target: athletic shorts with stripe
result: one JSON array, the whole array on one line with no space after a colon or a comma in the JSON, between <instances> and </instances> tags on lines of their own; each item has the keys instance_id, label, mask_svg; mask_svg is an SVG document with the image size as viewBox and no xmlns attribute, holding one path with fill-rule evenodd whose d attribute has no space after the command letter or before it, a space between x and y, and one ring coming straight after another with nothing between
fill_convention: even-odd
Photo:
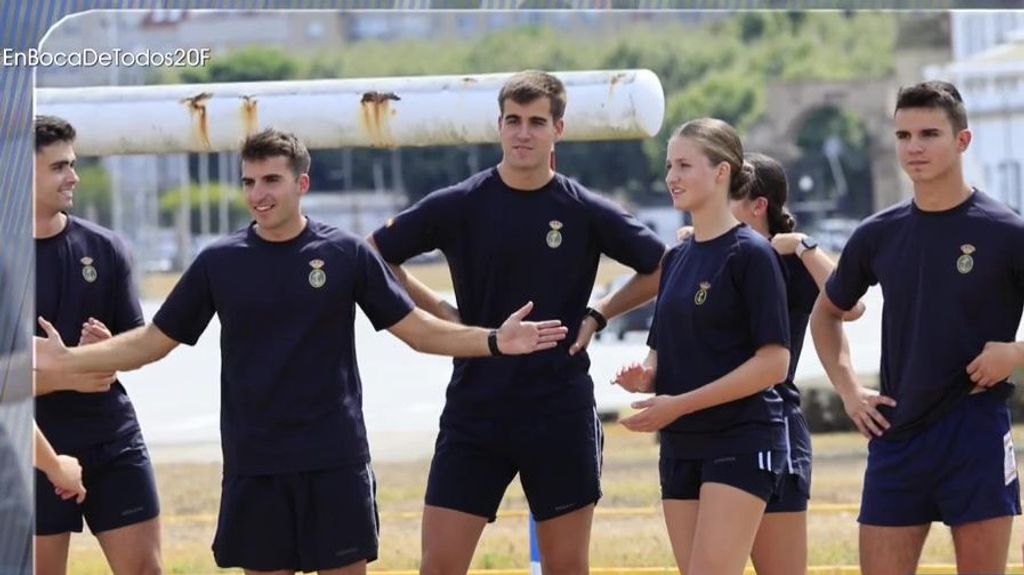
<instances>
[{"instance_id":1,"label":"athletic shorts with stripe","mask_svg":"<svg viewBox=\"0 0 1024 575\"><path fill-rule=\"evenodd\" d=\"M884 526L913 526L939 521L952 526L999 517L1021 514L1018 476L1008 407L1000 395L992 391L967 396L949 413L905 441L888 441L880 437L870 440L859 523Z\"/></svg>"},{"instance_id":2,"label":"athletic shorts with stripe","mask_svg":"<svg viewBox=\"0 0 1024 575\"><path fill-rule=\"evenodd\" d=\"M764 513L802 512L807 510L809 501L812 469L812 458L810 434L806 421L799 407L791 408L787 404L785 421L787 442L782 478L779 487L769 500Z\"/></svg>"},{"instance_id":3,"label":"athletic shorts with stripe","mask_svg":"<svg viewBox=\"0 0 1024 575\"><path fill-rule=\"evenodd\" d=\"M705 459L680 459L669 457L663 454L659 459L662 499L694 500L700 498L700 489L704 483L718 483L731 486L751 494L767 502L777 489L785 460L785 452L780 450L773 450L750 453L727 455Z\"/></svg>"}]
</instances>

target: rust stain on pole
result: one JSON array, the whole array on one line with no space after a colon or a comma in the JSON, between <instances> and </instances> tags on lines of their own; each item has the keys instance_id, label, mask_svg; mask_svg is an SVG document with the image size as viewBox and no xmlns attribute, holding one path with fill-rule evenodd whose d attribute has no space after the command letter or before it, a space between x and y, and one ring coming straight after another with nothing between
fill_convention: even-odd
<instances>
[{"instance_id":1,"label":"rust stain on pole","mask_svg":"<svg viewBox=\"0 0 1024 575\"><path fill-rule=\"evenodd\" d=\"M614 74L610 77L609 82L609 89L608 96L610 100L613 95L616 85L625 78L627 74L623 72Z\"/></svg>"},{"instance_id":2,"label":"rust stain on pole","mask_svg":"<svg viewBox=\"0 0 1024 575\"><path fill-rule=\"evenodd\" d=\"M395 148L395 144L390 132L390 120L397 112L390 107L390 101L401 101L400 97L392 92L382 93L374 91L364 92L361 101L361 125L367 134L373 147Z\"/></svg>"},{"instance_id":3,"label":"rust stain on pole","mask_svg":"<svg viewBox=\"0 0 1024 575\"><path fill-rule=\"evenodd\" d=\"M244 95L242 98L242 105L241 109L242 121L245 136L249 136L255 134L258 128L258 111L257 107L258 101L254 96Z\"/></svg>"},{"instance_id":4,"label":"rust stain on pole","mask_svg":"<svg viewBox=\"0 0 1024 575\"><path fill-rule=\"evenodd\" d=\"M192 121L193 133L203 150L210 150L211 148L209 137L207 115L206 101L214 95L209 92L202 92L194 96L182 99L180 102L187 105Z\"/></svg>"}]
</instances>

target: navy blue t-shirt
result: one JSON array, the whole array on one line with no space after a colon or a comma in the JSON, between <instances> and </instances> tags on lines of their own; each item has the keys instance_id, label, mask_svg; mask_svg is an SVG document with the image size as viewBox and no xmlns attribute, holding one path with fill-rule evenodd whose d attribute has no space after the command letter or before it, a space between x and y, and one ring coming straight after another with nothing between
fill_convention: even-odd
<instances>
[{"instance_id":1,"label":"navy blue t-shirt","mask_svg":"<svg viewBox=\"0 0 1024 575\"><path fill-rule=\"evenodd\" d=\"M359 305L377 330L386 329L405 317L414 307L386 265L362 239L311 219L299 236L285 242L269 242L259 237L252 226L213 243L198 255L152 320L161 331L178 342L194 345L216 312L221 325L221 430L225 472L246 475L274 474L330 468L369 460L354 339L355 303Z\"/></svg>"},{"instance_id":2,"label":"navy blue t-shirt","mask_svg":"<svg viewBox=\"0 0 1024 575\"><path fill-rule=\"evenodd\" d=\"M790 363L786 381L777 386L777 390L782 398L787 410L798 408L800 404L800 393L794 382L795 374L801 355L810 315L819 292L817 285L800 258L793 254L782 256L785 274L790 334Z\"/></svg>"},{"instance_id":3,"label":"navy blue t-shirt","mask_svg":"<svg viewBox=\"0 0 1024 575\"><path fill-rule=\"evenodd\" d=\"M592 290L601 253L605 254L643 274L655 271L666 248L652 232L622 208L559 173L539 190L526 191L509 188L493 167L451 187L431 193L373 233L384 260L397 265L418 254L440 248L450 267L461 320L468 325L495 327L530 299L535 304L528 320L559 319L570 330L566 339L553 349L518 357L456 359L447 392L446 416L464 417L528 416L572 411L594 405L593 384L588 374L590 362L585 352L570 356L567 351L575 338Z\"/></svg>"},{"instance_id":4,"label":"navy blue t-shirt","mask_svg":"<svg viewBox=\"0 0 1024 575\"><path fill-rule=\"evenodd\" d=\"M122 241L111 231L85 220L69 216L65 228L55 236L35 240L36 258L36 315L44 317L56 327L67 346L77 346L83 324L90 316L99 320L115 335L143 325L144 320L131 274L130 257ZM38 425L59 453L98 445L138 431L139 427L134 409L121 383L116 381L107 392L85 393L62 391L39 396L35 399L35 414ZM36 322L35 334L39 336L46 336Z\"/></svg>"},{"instance_id":5,"label":"navy blue t-shirt","mask_svg":"<svg viewBox=\"0 0 1024 575\"><path fill-rule=\"evenodd\" d=\"M697 389L729 373L753 357L758 349L766 345L776 344L788 347L790 343L786 288L779 257L766 239L745 225L740 225L708 241L687 241L673 248L665 257L655 314L657 319L648 337L648 345L658 352L654 391L660 395L677 395ZM693 459L784 448L783 405L775 386L756 394L680 417L661 431L662 447L671 457Z\"/></svg>"},{"instance_id":6,"label":"navy blue t-shirt","mask_svg":"<svg viewBox=\"0 0 1024 575\"><path fill-rule=\"evenodd\" d=\"M939 212L920 211L910 199L866 219L853 233L843 251L837 268L826 284L827 295L836 306L848 311L871 285L880 284L883 293L881 366L880 370L881 392L897 401L897 407L878 406L892 426L881 437L892 440L906 439L949 411L974 388L965 367L979 355L987 341L1014 342L1024 306L1024 220L1002 204L976 189L969 198L954 208ZM1011 391L1011 384L1003 382L990 391L1007 397Z\"/></svg>"}]
</instances>

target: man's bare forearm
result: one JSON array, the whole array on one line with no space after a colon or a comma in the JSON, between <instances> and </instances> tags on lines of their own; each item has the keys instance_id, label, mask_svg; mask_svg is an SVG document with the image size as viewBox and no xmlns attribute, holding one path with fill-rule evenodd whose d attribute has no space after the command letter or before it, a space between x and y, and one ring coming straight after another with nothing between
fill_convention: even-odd
<instances>
[{"instance_id":1,"label":"man's bare forearm","mask_svg":"<svg viewBox=\"0 0 1024 575\"><path fill-rule=\"evenodd\" d=\"M436 317L457 323L461 322L458 310L416 277L409 273L402 265L387 263L392 272L402 285L416 306ZM366 237L366 241L379 255L380 251L372 234Z\"/></svg>"},{"instance_id":2,"label":"man's bare forearm","mask_svg":"<svg viewBox=\"0 0 1024 575\"><path fill-rule=\"evenodd\" d=\"M63 371L91 372L126 371L137 369L162 358L177 346L177 342L165 335L154 324L148 324L118 335L110 339L85 346L69 348L65 356L61 358L58 368Z\"/></svg>"},{"instance_id":3,"label":"man's bare forearm","mask_svg":"<svg viewBox=\"0 0 1024 575\"><path fill-rule=\"evenodd\" d=\"M388 264L393 273L403 286L415 304L421 309L436 317L457 323L461 321L457 309L417 278L400 265Z\"/></svg>"},{"instance_id":4,"label":"man's bare forearm","mask_svg":"<svg viewBox=\"0 0 1024 575\"><path fill-rule=\"evenodd\" d=\"M34 391L34 396L41 396L67 389L63 384L66 378L59 372L47 370L43 371L34 371L35 382Z\"/></svg>"},{"instance_id":5,"label":"man's bare forearm","mask_svg":"<svg viewBox=\"0 0 1024 575\"><path fill-rule=\"evenodd\" d=\"M456 357L480 357L492 355L486 341L490 330L479 327L467 326L439 319L423 310L415 309L404 319L391 328L391 332L416 351L423 353Z\"/></svg>"},{"instance_id":6,"label":"man's bare forearm","mask_svg":"<svg viewBox=\"0 0 1024 575\"><path fill-rule=\"evenodd\" d=\"M811 276L820 292L824 292L826 283L828 278L836 267L835 263L828 254L821 249L811 249L804 252L799 258ZM858 301L852 309L843 313L843 319L847 321L859 318L864 312L864 302Z\"/></svg>"},{"instance_id":7,"label":"man's bare forearm","mask_svg":"<svg viewBox=\"0 0 1024 575\"><path fill-rule=\"evenodd\" d=\"M842 311L836 309L822 292L815 304L809 323L812 337L818 357L830 381L840 395L844 396L854 391L859 387L852 366L848 342L843 329Z\"/></svg>"},{"instance_id":8,"label":"man's bare forearm","mask_svg":"<svg viewBox=\"0 0 1024 575\"><path fill-rule=\"evenodd\" d=\"M595 309L601 313L605 318L610 319L636 308L649 301L657 295L660 279L661 271L660 267L650 274L636 274L627 281L619 290L604 297L594 305Z\"/></svg>"}]
</instances>

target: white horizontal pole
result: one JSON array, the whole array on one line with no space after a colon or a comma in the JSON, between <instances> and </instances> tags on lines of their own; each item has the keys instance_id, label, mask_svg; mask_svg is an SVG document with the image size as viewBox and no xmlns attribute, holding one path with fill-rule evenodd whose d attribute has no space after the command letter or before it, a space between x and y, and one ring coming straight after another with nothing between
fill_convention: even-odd
<instances>
[{"instance_id":1,"label":"white horizontal pole","mask_svg":"<svg viewBox=\"0 0 1024 575\"><path fill-rule=\"evenodd\" d=\"M295 133L311 148L431 146L498 142L498 92L511 73L458 76L433 76L363 79L38 89L36 113L60 116L70 122L77 130L76 153L83 155L235 151L244 137L268 126ZM631 139L650 137L660 131L666 103L659 78L649 70L554 72L565 83L568 101L563 140L574 141Z\"/></svg>"}]
</instances>

